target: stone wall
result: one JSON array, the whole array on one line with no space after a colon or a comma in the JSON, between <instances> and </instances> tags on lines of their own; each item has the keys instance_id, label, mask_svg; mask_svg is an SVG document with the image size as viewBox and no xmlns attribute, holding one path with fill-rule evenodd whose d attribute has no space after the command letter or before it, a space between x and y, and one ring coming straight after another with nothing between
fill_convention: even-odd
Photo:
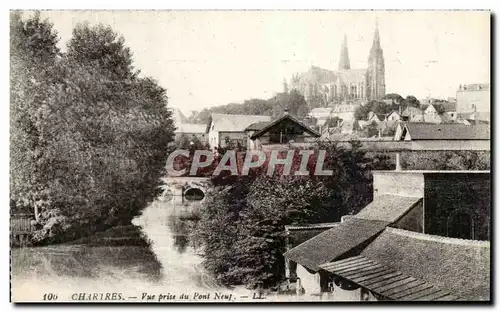
<instances>
[{"instance_id":1,"label":"stone wall","mask_svg":"<svg viewBox=\"0 0 500 312\"><path fill-rule=\"evenodd\" d=\"M490 173L472 173L458 173L454 174L446 173L429 173L425 174L425 200L424 204L425 224L425 233L444 236L453 236L450 232L452 224L460 221L454 218L458 212L471 217L471 229L474 235L469 239L482 240L490 240L490 211L491 207L490 178ZM469 220L462 220L465 231L468 226Z\"/></svg>"},{"instance_id":2,"label":"stone wall","mask_svg":"<svg viewBox=\"0 0 500 312\"><path fill-rule=\"evenodd\" d=\"M374 196L386 194L413 197L424 197L424 176L421 172L397 171L373 171L373 188Z\"/></svg>"}]
</instances>

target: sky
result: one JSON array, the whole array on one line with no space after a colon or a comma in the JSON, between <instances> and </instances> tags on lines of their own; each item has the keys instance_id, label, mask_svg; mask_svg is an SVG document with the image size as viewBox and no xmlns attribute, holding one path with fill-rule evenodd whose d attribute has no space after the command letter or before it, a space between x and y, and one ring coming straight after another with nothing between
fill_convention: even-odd
<instances>
[{"instance_id":1,"label":"sky","mask_svg":"<svg viewBox=\"0 0 500 312\"><path fill-rule=\"evenodd\" d=\"M187 115L194 110L231 103L240 103L249 98L261 98L266 99L283 90L283 78L289 79L293 73L305 71L312 65L334 70L338 67L342 38L347 36L351 68L366 68L369 51L372 44L374 28L377 20L385 59L386 92L404 95L413 95L419 98L430 96L438 98L454 97L459 84L490 83L490 12L470 11L43 11L42 16L50 19L58 33L63 50L76 24L87 21L92 25L100 23L107 24L124 37L126 45L133 51L134 65L143 75L155 78L168 92L170 106L178 108Z\"/></svg>"}]
</instances>

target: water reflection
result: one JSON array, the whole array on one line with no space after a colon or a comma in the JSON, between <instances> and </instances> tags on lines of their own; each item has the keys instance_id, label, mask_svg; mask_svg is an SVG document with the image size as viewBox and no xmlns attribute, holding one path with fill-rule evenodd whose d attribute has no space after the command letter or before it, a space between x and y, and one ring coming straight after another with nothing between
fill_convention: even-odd
<instances>
[{"instance_id":1,"label":"water reflection","mask_svg":"<svg viewBox=\"0 0 500 312\"><path fill-rule=\"evenodd\" d=\"M65 291L95 291L99 289L122 291L126 289L149 289L157 286L163 291L179 292L184 289L188 291L206 291L220 288L201 266L202 259L196 253L193 242L190 237L196 223L193 216L200 207L200 202L187 203L174 196L165 201L159 200L154 202L131 222L141 231L127 231L127 235L135 233L144 239L141 245L113 246L113 240L124 239L113 235L104 235L96 240L82 240L75 244L66 244L43 247L12 249L11 264L13 298L20 300L24 297L45 289ZM141 239L136 237L125 241L136 242Z\"/></svg>"}]
</instances>

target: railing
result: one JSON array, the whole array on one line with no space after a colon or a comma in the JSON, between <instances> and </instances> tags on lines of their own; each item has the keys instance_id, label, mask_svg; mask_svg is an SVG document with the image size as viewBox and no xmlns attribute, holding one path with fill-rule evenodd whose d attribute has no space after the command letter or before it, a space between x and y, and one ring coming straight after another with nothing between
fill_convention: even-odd
<instances>
[{"instance_id":1,"label":"railing","mask_svg":"<svg viewBox=\"0 0 500 312\"><path fill-rule=\"evenodd\" d=\"M35 219L33 214L12 214L10 220L10 233L13 235L23 234L27 234L31 233L34 229L33 224L32 226L31 221Z\"/></svg>"}]
</instances>

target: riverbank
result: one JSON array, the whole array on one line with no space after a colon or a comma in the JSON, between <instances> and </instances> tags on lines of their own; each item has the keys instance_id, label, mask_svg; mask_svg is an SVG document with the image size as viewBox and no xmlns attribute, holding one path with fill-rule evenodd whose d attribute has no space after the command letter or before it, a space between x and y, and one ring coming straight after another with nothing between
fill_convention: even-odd
<instances>
[{"instance_id":1,"label":"riverbank","mask_svg":"<svg viewBox=\"0 0 500 312\"><path fill-rule=\"evenodd\" d=\"M101 232L97 232L91 236L85 237L72 241L64 243L64 245L75 245L100 246L147 246L149 245L147 240L141 232L140 228L131 224L129 225L117 226Z\"/></svg>"}]
</instances>

